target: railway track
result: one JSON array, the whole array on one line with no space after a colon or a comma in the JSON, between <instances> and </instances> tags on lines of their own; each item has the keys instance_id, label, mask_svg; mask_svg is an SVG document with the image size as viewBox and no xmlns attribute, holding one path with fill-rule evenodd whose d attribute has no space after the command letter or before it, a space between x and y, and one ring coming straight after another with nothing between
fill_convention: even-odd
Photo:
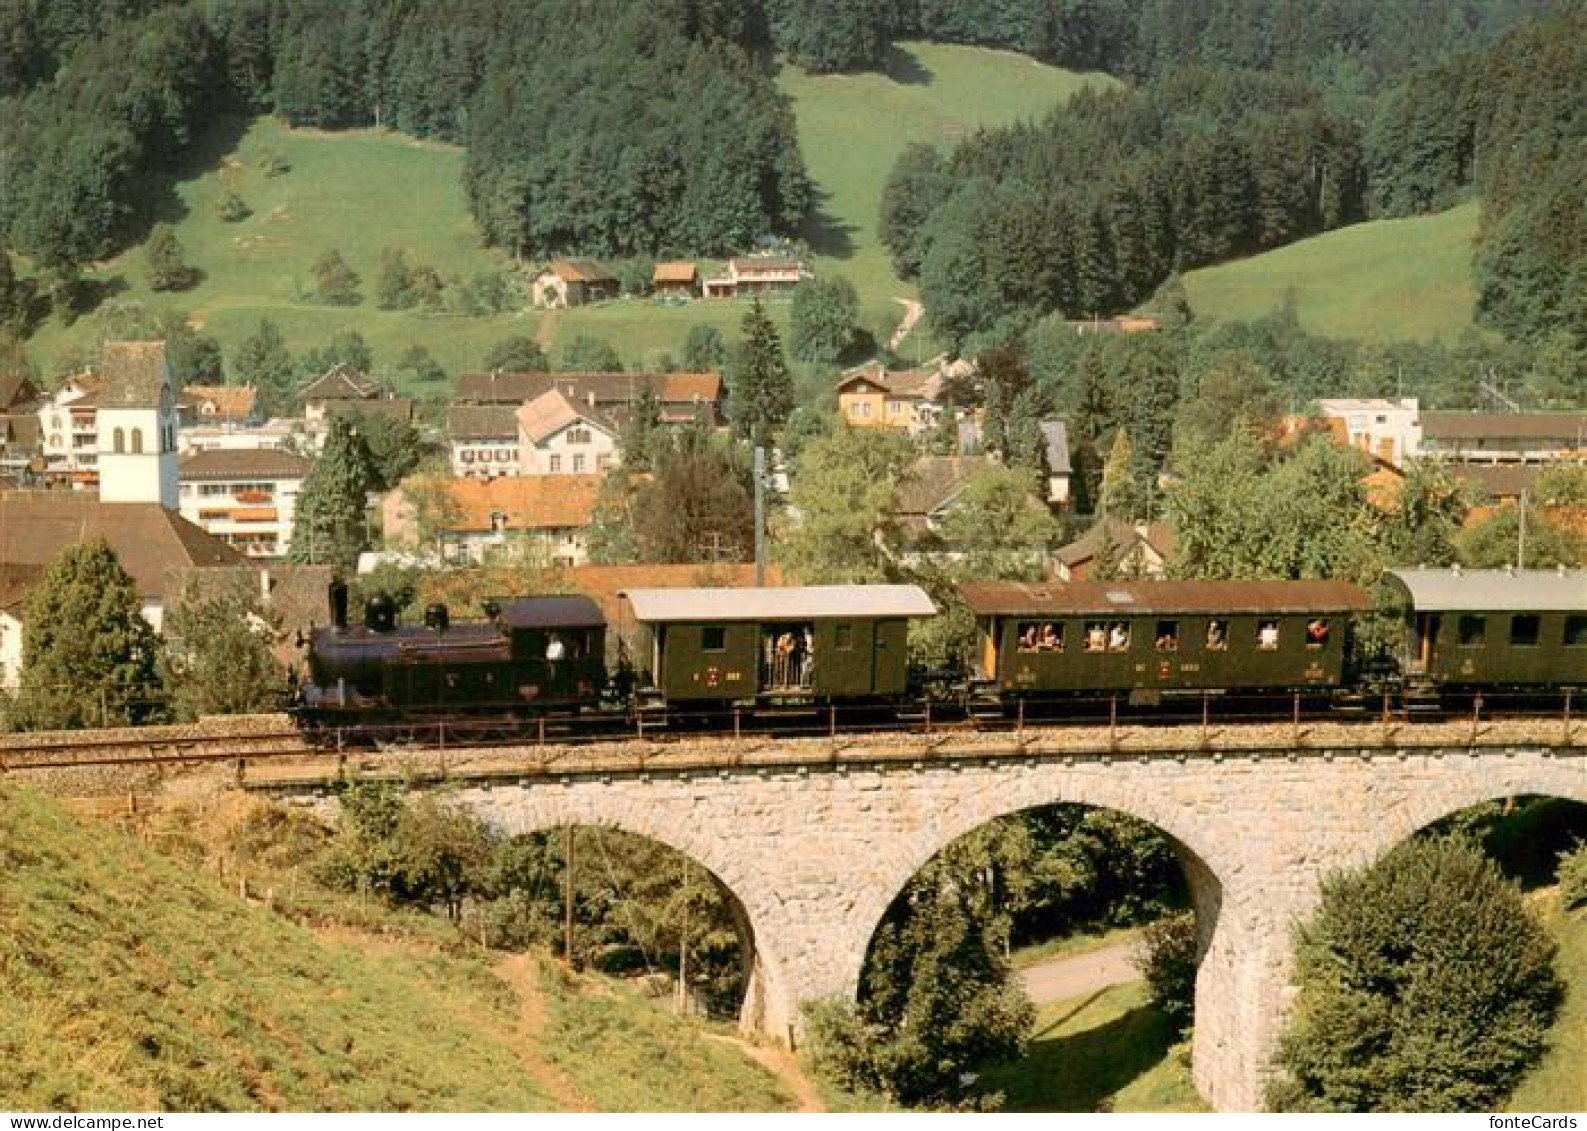
<instances>
[{"instance_id":1,"label":"railway track","mask_svg":"<svg viewBox=\"0 0 1587 1131\"><path fill-rule=\"evenodd\" d=\"M536 758L546 766L597 763L619 768L686 757L726 766L750 760L807 760L809 740L824 740L847 751L877 750L889 754L918 749L945 756L977 756L982 747L1015 747L1052 752L1131 754L1179 749L1236 752L1253 748L1391 747L1412 749L1433 744L1464 744L1485 747L1522 739L1575 748L1587 740L1587 727L1574 725L1569 713L1484 711L1482 717L1445 714L1436 719L1337 718L1180 714L1110 719L1106 714L1025 720L1021 718L872 721L867 725L819 713L807 724L765 729L696 729L581 733L562 724L509 734L496 727L456 722L389 728L371 738L370 731L307 734L286 714L215 717L184 725L0 735L0 773L86 768L160 768L230 762L250 766L311 758L354 759L362 767L415 754L459 759L509 754Z\"/></svg>"},{"instance_id":2,"label":"railway track","mask_svg":"<svg viewBox=\"0 0 1587 1131\"><path fill-rule=\"evenodd\" d=\"M194 724L0 735L0 773L52 769L181 764L296 757L315 752L291 719L283 714L208 718Z\"/></svg>"}]
</instances>

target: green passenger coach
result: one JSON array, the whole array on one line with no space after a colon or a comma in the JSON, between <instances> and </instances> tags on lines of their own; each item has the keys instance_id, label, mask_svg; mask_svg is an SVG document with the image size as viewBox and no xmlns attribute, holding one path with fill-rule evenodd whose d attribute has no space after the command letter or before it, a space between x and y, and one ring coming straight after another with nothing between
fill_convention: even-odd
<instances>
[{"instance_id":1,"label":"green passenger coach","mask_svg":"<svg viewBox=\"0 0 1587 1131\"><path fill-rule=\"evenodd\" d=\"M1127 694L1133 702L1147 704L1177 693L1334 689L1342 684L1350 616L1369 607L1365 593L1353 584L1331 581L1124 581L1065 583L965 583L960 588L978 623L973 695L1001 700Z\"/></svg>"},{"instance_id":2,"label":"green passenger coach","mask_svg":"<svg viewBox=\"0 0 1587 1131\"><path fill-rule=\"evenodd\" d=\"M644 689L670 703L750 704L885 700L903 695L906 689L908 620L937 613L925 591L911 585L835 585L798 587L630 589L621 593L624 617L638 626L634 660Z\"/></svg>"},{"instance_id":3,"label":"green passenger coach","mask_svg":"<svg viewBox=\"0 0 1587 1131\"><path fill-rule=\"evenodd\" d=\"M1409 686L1426 690L1476 688L1587 687L1587 572L1579 570L1469 570L1454 568L1394 570L1387 576L1401 592L1406 613L1406 646L1400 662Z\"/></svg>"}]
</instances>

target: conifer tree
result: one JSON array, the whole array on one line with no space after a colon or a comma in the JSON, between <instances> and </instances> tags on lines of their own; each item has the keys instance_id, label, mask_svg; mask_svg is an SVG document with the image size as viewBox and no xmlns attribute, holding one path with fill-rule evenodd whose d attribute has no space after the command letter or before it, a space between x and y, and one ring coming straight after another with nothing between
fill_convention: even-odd
<instances>
[{"instance_id":1,"label":"conifer tree","mask_svg":"<svg viewBox=\"0 0 1587 1131\"><path fill-rule=\"evenodd\" d=\"M656 436L660 425L660 407L654 388L647 383L641 387L630 408L630 415L622 430L621 441L621 456L624 467L632 471L647 471L652 469L655 457Z\"/></svg>"},{"instance_id":2,"label":"conifer tree","mask_svg":"<svg viewBox=\"0 0 1587 1131\"><path fill-rule=\"evenodd\" d=\"M293 562L355 566L359 554L368 547L367 496L374 481L371 455L353 420L341 415L332 416L324 449L304 483L296 508L290 557Z\"/></svg>"},{"instance_id":3,"label":"conifer tree","mask_svg":"<svg viewBox=\"0 0 1587 1131\"><path fill-rule=\"evenodd\" d=\"M267 415L282 415L291 412L296 393L294 364L278 325L269 320L261 320L254 334L244 341L233 360L233 376L237 384L256 387L260 411Z\"/></svg>"},{"instance_id":4,"label":"conifer tree","mask_svg":"<svg viewBox=\"0 0 1587 1131\"><path fill-rule=\"evenodd\" d=\"M757 298L742 321L743 337L730 368L729 383L736 433L756 446L769 446L775 433L781 429L793 408L793 386L778 333Z\"/></svg>"},{"instance_id":5,"label":"conifer tree","mask_svg":"<svg viewBox=\"0 0 1587 1131\"><path fill-rule=\"evenodd\" d=\"M197 272L186 260L186 253L171 224L163 223L155 224L144 251L146 277L150 289L156 291L174 291L188 289L197 281Z\"/></svg>"},{"instance_id":6,"label":"conifer tree","mask_svg":"<svg viewBox=\"0 0 1587 1131\"><path fill-rule=\"evenodd\" d=\"M28 596L24 616L25 633L21 683L14 712L14 724L21 729L69 729L142 723L157 713L160 690L157 670L158 640L144 617L135 585L103 538L67 547Z\"/></svg>"}]
</instances>

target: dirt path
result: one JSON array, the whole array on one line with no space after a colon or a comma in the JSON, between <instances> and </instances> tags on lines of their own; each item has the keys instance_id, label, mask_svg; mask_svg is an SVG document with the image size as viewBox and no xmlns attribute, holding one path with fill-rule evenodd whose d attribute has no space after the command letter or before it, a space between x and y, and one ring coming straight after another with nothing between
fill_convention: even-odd
<instances>
[{"instance_id":1,"label":"dirt path","mask_svg":"<svg viewBox=\"0 0 1587 1131\"><path fill-rule=\"evenodd\" d=\"M542 1086L565 1111L592 1112L596 1109L566 1074L543 1057L542 1052L545 1046L546 1016L536 963L530 955L521 954L502 959L495 971L514 991L520 1006L520 1035L519 1058L536 1082Z\"/></svg>"},{"instance_id":2,"label":"dirt path","mask_svg":"<svg viewBox=\"0 0 1587 1131\"><path fill-rule=\"evenodd\" d=\"M794 1055L781 1047L756 1045L740 1039L718 1034L705 1034L708 1038L733 1046L774 1075L794 1096L799 1106L795 1109L800 1113L824 1113L827 1109L820 1095Z\"/></svg>"},{"instance_id":3,"label":"dirt path","mask_svg":"<svg viewBox=\"0 0 1587 1131\"><path fill-rule=\"evenodd\" d=\"M905 314L903 319L888 341L888 349L896 352L902 342L913 329L924 314L924 306L918 301L902 298L895 298L894 301L902 304L905 308Z\"/></svg>"},{"instance_id":4,"label":"dirt path","mask_svg":"<svg viewBox=\"0 0 1587 1131\"><path fill-rule=\"evenodd\" d=\"M1141 976L1132 963L1131 956L1137 945L1134 941L1126 941L1074 956L1050 959L1017 971L1029 998L1037 1004L1063 1000L1100 991L1114 985L1137 980Z\"/></svg>"},{"instance_id":5,"label":"dirt path","mask_svg":"<svg viewBox=\"0 0 1587 1131\"><path fill-rule=\"evenodd\" d=\"M537 328L534 341L548 355L561 321L561 311L555 307L544 311Z\"/></svg>"}]
</instances>

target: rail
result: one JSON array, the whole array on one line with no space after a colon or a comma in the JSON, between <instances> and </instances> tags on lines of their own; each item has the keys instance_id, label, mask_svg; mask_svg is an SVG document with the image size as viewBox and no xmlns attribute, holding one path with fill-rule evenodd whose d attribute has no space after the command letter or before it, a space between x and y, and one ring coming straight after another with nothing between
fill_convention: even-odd
<instances>
[{"instance_id":1,"label":"rail","mask_svg":"<svg viewBox=\"0 0 1587 1131\"><path fill-rule=\"evenodd\" d=\"M455 772L494 761L514 768L511 773L630 772L656 768L719 768L872 761L978 759L1011 756L1235 756L1256 752L1326 753L1349 749L1411 751L1436 747L1500 748L1525 743L1574 750L1587 744L1568 696L1476 699L1440 712L1408 714L1389 703L1361 703L1350 715L1298 696L1231 701L1209 697L1148 709L1131 707L1123 697L1064 704L1061 712L1019 707L996 716L937 712L925 705L905 717L871 708L789 707L771 712L672 713L666 727L618 714L540 719L512 726L487 720L451 720L304 731L286 714L217 717L186 725L0 735L0 773L95 767L151 767L236 763L239 777L296 760L323 779L346 771L407 773Z\"/></svg>"}]
</instances>

